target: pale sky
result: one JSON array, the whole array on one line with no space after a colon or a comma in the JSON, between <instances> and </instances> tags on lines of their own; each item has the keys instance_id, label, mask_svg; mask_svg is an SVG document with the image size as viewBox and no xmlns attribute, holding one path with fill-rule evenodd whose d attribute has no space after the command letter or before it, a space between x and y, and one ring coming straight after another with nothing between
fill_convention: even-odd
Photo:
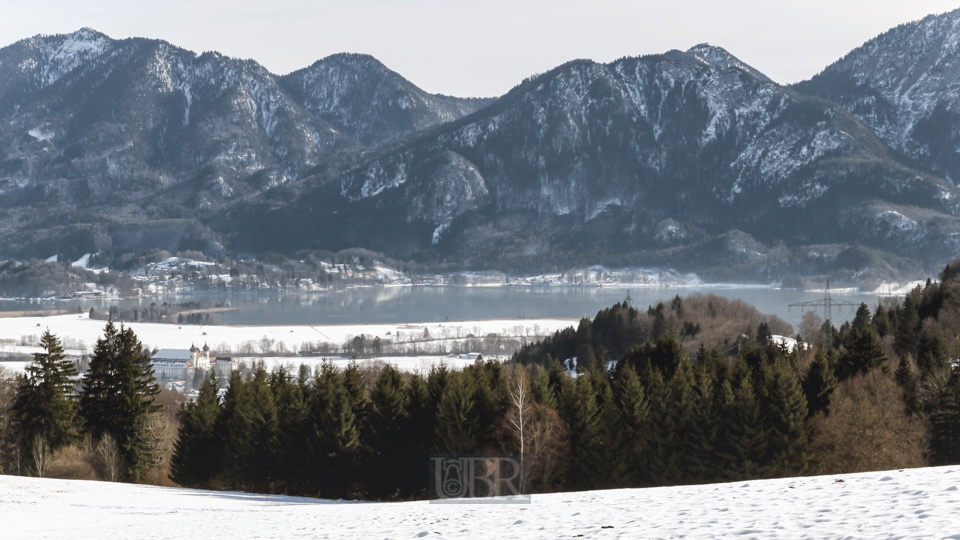
<instances>
[{"instance_id":1,"label":"pale sky","mask_svg":"<svg viewBox=\"0 0 960 540\"><path fill-rule=\"evenodd\" d=\"M621 58L688 48L703 42L721 46L781 84L806 79L867 40L899 24L959 8L960 0L732 0L595 0L591 1L555 0L506 1L502 0L155 0L0 0L0 46L38 34L69 33L86 25L117 39L136 36L162 39L197 53L213 49L226 55L256 60L279 75L307 66L321 58L339 52L368 52L424 90L460 96L500 96L525 78L581 57L606 62Z\"/></svg>"}]
</instances>

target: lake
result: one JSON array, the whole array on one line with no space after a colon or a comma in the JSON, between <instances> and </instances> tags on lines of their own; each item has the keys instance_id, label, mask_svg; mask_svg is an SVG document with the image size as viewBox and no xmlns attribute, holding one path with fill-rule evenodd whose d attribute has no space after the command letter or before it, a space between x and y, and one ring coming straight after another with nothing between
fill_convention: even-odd
<instances>
[{"instance_id":1,"label":"lake","mask_svg":"<svg viewBox=\"0 0 960 540\"><path fill-rule=\"evenodd\" d=\"M147 307L150 303L198 301L210 304L227 301L235 310L215 314L222 323L253 325L396 323L513 318L592 317L600 310L625 299L629 291L634 306L643 309L660 301L668 301L677 295L683 297L695 292L740 299L757 307L760 312L777 315L797 328L804 311L788 304L823 299L823 292L801 291L738 285L707 285L701 286L627 288L623 287L455 287L374 287L319 293L200 294L137 299L29 302L8 300L0 301L0 311L59 309L102 309L114 304L122 306L142 305ZM833 292L834 301L865 302L872 308L880 298L875 294L844 294ZM838 325L852 318L856 307L844 307L833 311L833 321ZM821 308L817 313L824 316Z\"/></svg>"}]
</instances>

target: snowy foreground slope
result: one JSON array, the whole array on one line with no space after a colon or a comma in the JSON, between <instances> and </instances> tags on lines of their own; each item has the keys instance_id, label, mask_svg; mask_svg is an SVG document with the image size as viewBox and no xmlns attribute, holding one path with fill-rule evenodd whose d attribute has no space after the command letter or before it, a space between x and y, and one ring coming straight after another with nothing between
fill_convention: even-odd
<instances>
[{"instance_id":1,"label":"snowy foreground slope","mask_svg":"<svg viewBox=\"0 0 960 540\"><path fill-rule=\"evenodd\" d=\"M6 539L37 538L355 538L373 539L430 538L672 538L737 537L754 538L960 538L960 490L960 467L942 467L895 471L693 486L535 495L530 505L438 505L425 502L389 503L357 503L226 492L215 492L106 483L0 476L0 536Z\"/></svg>"}]
</instances>

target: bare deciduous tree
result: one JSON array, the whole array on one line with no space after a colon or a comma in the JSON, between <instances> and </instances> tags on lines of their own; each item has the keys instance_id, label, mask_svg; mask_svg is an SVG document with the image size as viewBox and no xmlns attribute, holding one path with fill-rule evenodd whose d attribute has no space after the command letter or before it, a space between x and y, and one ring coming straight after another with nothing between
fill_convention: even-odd
<instances>
[{"instance_id":1,"label":"bare deciduous tree","mask_svg":"<svg viewBox=\"0 0 960 540\"><path fill-rule=\"evenodd\" d=\"M122 462L118 446L115 439L109 434L105 434L98 443L96 449L97 456L100 462L102 479L106 481L115 482L119 480L122 469Z\"/></svg>"},{"instance_id":2,"label":"bare deciduous tree","mask_svg":"<svg viewBox=\"0 0 960 540\"><path fill-rule=\"evenodd\" d=\"M832 399L831 412L829 416L818 415L813 422L813 444L825 464L824 472L829 474L850 473L922 466L926 464L924 457L927 447L928 433L921 421L906 413L900 389L888 375L877 371L847 380L840 386Z\"/></svg>"},{"instance_id":3,"label":"bare deciduous tree","mask_svg":"<svg viewBox=\"0 0 960 540\"><path fill-rule=\"evenodd\" d=\"M528 378L524 366L517 366L513 374L513 379L510 390L510 410L507 416L508 424L519 444L521 476L521 492L525 493L529 484L529 467L525 462L525 433L530 407Z\"/></svg>"},{"instance_id":4,"label":"bare deciduous tree","mask_svg":"<svg viewBox=\"0 0 960 540\"><path fill-rule=\"evenodd\" d=\"M36 476L42 478L46 474L47 466L50 456L50 450L45 438L40 435L36 435L33 439L30 444L31 455L34 472Z\"/></svg>"}]
</instances>

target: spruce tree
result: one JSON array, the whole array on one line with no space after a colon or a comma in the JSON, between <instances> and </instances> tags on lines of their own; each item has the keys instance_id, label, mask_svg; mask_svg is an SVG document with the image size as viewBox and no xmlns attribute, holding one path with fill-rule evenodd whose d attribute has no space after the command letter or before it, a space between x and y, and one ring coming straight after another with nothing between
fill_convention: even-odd
<instances>
[{"instance_id":1,"label":"spruce tree","mask_svg":"<svg viewBox=\"0 0 960 540\"><path fill-rule=\"evenodd\" d=\"M726 442L733 456L734 466L726 473L733 480L743 479L761 478L769 475L766 458L769 428L753 389L752 376L742 377L734 393L734 400L730 407L729 424Z\"/></svg>"},{"instance_id":2,"label":"spruce tree","mask_svg":"<svg viewBox=\"0 0 960 540\"><path fill-rule=\"evenodd\" d=\"M42 443L51 451L55 451L77 440L77 434L80 420L78 404L75 393L77 371L73 362L67 359L59 339L48 330L39 338L43 352L33 353L33 362L27 365L25 375L19 379L17 394L12 409L22 450L28 455L36 441Z\"/></svg>"},{"instance_id":3,"label":"spruce tree","mask_svg":"<svg viewBox=\"0 0 960 540\"><path fill-rule=\"evenodd\" d=\"M931 416L931 460L934 464L941 465L955 464L960 463L960 371L954 370L951 374L949 380L939 394L934 412Z\"/></svg>"},{"instance_id":4,"label":"spruce tree","mask_svg":"<svg viewBox=\"0 0 960 540\"><path fill-rule=\"evenodd\" d=\"M733 470L739 465L736 461L737 452L733 446L733 409L735 397L730 381L726 379L718 382L715 387L713 409L718 418L716 434L714 444L714 450L711 461L713 468L713 479L725 479L730 477Z\"/></svg>"},{"instance_id":5,"label":"spruce tree","mask_svg":"<svg viewBox=\"0 0 960 540\"><path fill-rule=\"evenodd\" d=\"M278 445L278 421L276 404L273 393L268 383L268 374L262 361L257 364L252 378L247 385L249 429L251 439L248 446L248 455L243 457L247 468L244 472L245 482L257 491L268 492L275 479L281 456Z\"/></svg>"},{"instance_id":6,"label":"spruce tree","mask_svg":"<svg viewBox=\"0 0 960 540\"><path fill-rule=\"evenodd\" d=\"M562 415L567 425L571 449L570 486L574 489L590 489L601 481L603 476L603 449L601 437L601 412L597 404L597 397L594 387L587 377L579 377L575 383L567 387L567 392L562 399Z\"/></svg>"},{"instance_id":7,"label":"spruce tree","mask_svg":"<svg viewBox=\"0 0 960 540\"><path fill-rule=\"evenodd\" d=\"M803 390L807 400L808 408L808 416L811 417L821 411L829 415L832 394L838 385L838 381L834 375L822 348L817 348L814 360L809 367L803 383Z\"/></svg>"},{"instance_id":8,"label":"spruce tree","mask_svg":"<svg viewBox=\"0 0 960 540\"><path fill-rule=\"evenodd\" d=\"M772 337L772 333L770 330L769 326L766 322L762 322L758 327L756 340L759 344L763 345L767 345L771 341Z\"/></svg>"},{"instance_id":9,"label":"spruce tree","mask_svg":"<svg viewBox=\"0 0 960 540\"><path fill-rule=\"evenodd\" d=\"M252 407L248 383L239 372L233 372L224 397L222 411L218 418L215 428L223 448L223 479L230 485L238 489L247 488L247 480L246 471L250 468L246 458L251 455L253 431L252 426Z\"/></svg>"},{"instance_id":10,"label":"spruce tree","mask_svg":"<svg viewBox=\"0 0 960 540\"><path fill-rule=\"evenodd\" d=\"M609 374L604 363L597 362L590 368L589 379L594 388L599 410L599 437L604 465L598 488L628 487L628 474L629 463L625 450L625 436L623 426L623 417L614 395L613 388L609 380Z\"/></svg>"},{"instance_id":11,"label":"spruce tree","mask_svg":"<svg viewBox=\"0 0 960 540\"><path fill-rule=\"evenodd\" d=\"M647 435L650 414L648 401L643 387L638 376L631 366L627 366L620 373L617 383L617 402L619 406L622 430L622 455L620 459L625 463L624 483L630 487L636 487L641 485L645 479L644 474L645 459L648 448Z\"/></svg>"},{"instance_id":12,"label":"spruce tree","mask_svg":"<svg viewBox=\"0 0 960 540\"><path fill-rule=\"evenodd\" d=\"M809 438L808 413L806 399L794 373L785 362L780 362L773 366L771 383L772 387L769 393L770 404L768 418L771 428L767 450L772 471L779 476L804 476L818 474L821 465L811 446Z\"/></svg>"},{"instance_id":13,"label":"spruce tree","mask_svg":"<svg viewBox=\"0 0 960 540\"><path fill-rule=\"evenodd\" d=\"M146 431L146 423L149 415L161 409L153 401L159 392L150 363L150 356L132 330L121 326L119 330L110 321L104 329L104 336L96 342L88 370L83 377L83 388L80 401L82 414L88 431L97 439L108 433L116 440L125 468L126 477L137 482L150 465L149 458L140 451Z\"/></svg>"},{"instance_id":14,"label":"spruce tree","mask_svg":"<svg viewBox=\"0 0 960 540\"><path fill-rule=\"evenodd\" d=\"M922 374L925 377L931 373L937 373L947 368L949 353L947 344L943 336L939 331L925 329L919 333L917 340L917 350L916 363Z\"/></svg>"},{"instance_id":15,"label":"spruce tree","mask_svg":"<svg viewBox=\"0 0 960 540\"><path fill-rule=\"evenodd\" d=\"M698 433L701 426L696 426L695 400L692 369L685 360L677 368L673 377L667 384L669 391L668 425L670 429L660 443L663 447L660 452L666 451L666 459L660 462L659 483L668 484L676 484L690 481L698 465L691 460L691 456L701 450Z\"/></svg>"},{"instance_id":16,"label":"spruce tree","mask_svg":"<svg viewBox=\"0 0 960 540\"><path fill-rule=\"evenodd\" d=\"M408 396L405 390L402 374L390 364L384 366L370 394L369 419L369 449L368 460L370 472L368 486L372 494L380 499L398 496L400 488L404 486L403 478L416 460L416 448L408 437L410 428L408 415Z\"/></svg>"},{"instance_id":17,"label":"spruce tree","mask_svg":"<svg viewBox=\"0 0 960 540\"><path fill-rule=\"evenodd\" d=\"M878 333L881 338L885 337L888 334L892 333L894 328L889 317L888 312L883 306L882 303L878 303L875 309L872 322Z\"/></svg>"},{"instance_id":18,"label":"spruce tree","mask_svg":"<svg viewBox=\"0 0 960 540\"><path fill-rule=\"evenodd\" d=\"M550 386L548 373L541 368L535 367L529 370L530 374L530 383L532 398L536 402L556 410L557 406L557 398Z\"/></svg>"},{"instance_id":19,"label":"spruce tree","mask_svg":"<svg viewBox=\"0 0 960 540\"><path fill-rule=\"evenodd\" d=\"M670 442L673 432L671 409L672 405L670 392L659 370L650 367L642 374L641 381L646 392L649 405L649 419L647 423L648 428L645 434L645 440L647 447L647 451L642 459L643 465L640 475L644 484L651 485L661 485L664 481L664 473L672 457L673 450L670 446Z\"/></svg>"},{"instance_id":20,"label":"spruce tree","mask_svg":"<svg viewBox=\"0 0 960 540\"><path fill-rule=\"evenodd\" d=\"M366 388L362 371L356 360L351 360L343 372L343 385L352 411L359 423L365 415L366 405Z\"/></svg>"},{"instance_id":21,"label":"spruce tree","mask_svg":"<svg viewBox=\"0 0 960 540\"><path fill-rule=\"evenodd\" d=\"M895 381L901 389L904 401L906 412L909 414L914 415L919 412L918 392L918 381L910 362L906 356L900 356L897 369L894 374Z\"/></svg>"},{"instance_id":22,"label":"spruce tree","mask_svg":"<svg viewBox=\"0 0 960 540\"><path fill-rule=\"evenodd\" d=\"M724 411L717 409L716 388L708 365L704 364L694 370L692 385L693 397L692 424L684 439L686 478L693 483L704 483L717 477L721 460L717 450L719 433Z\"/></svg>"},{"instance_id":23,"label":"spruce tree","mask_svg":"<svg viewBox=\"0 0 960 540\"><path fill-rule=\"evenodd\" d=\"M550 391L550 397L544 397L542 402L557 411L560 409L562 397L573 383L570 377L566 375L559 361L555 360L548 368L547 377L547 381Z\"/></svg>"},{"instance_id":24,"label":"spruce tree","mask_svg":"<svg viewBox=\"0 0 960 540\"><path fill-rule=\"evenodd\" d=\"M440 403L447 385L452 375L451 372L445 364L441 364L432 366L427 377L427 387L431 405L432 414L435 417L439 409Z\"/></svg>"},{"instance_id":25,"label":"spruce tree","mask_svg":"<svg viewBox=\"0 0 960 540\"><path fill-rule=\"evenodd\" d=\"M838 360L837 376L840 381L844 380L860 373L866 373L874 369L885 367L886 358L878 336L872 326L867 325L862 327L852 329L846 341L846 351Z\"/></svg>"},{"instance_id":26,"label":"spruce tree","mask_svg":"<svg viewBox=\"0 0 960 540\"><path fill-rule=\"evenodd\" d=\"M213 479L218 476L223 462L222 445L216 431L216 424L220 409L216 379L215 374L211 371L210 378L205 378L200 387L197 399L186 404L180 414L180 425L171 462L171 479L178 484L189 487L210 487Z\"/></svg>"},{"instance_id":27,"label":"spruce tree","mask_svg":"<svg viewBox=\"0 0 960 540\"><path fill-rule=\"evenodd\" d=\"M435 440L438 453L476 453L479 449L478 445L482 427L479 423L474 398L474 393L467 375L462 373L451 373L441 399L437 414Z\"/></svg>"},{"instance_id":28,"label":"spruce tree","mask_svg":"<svg viewBox=\"0 0 960 540\"><path fill-rule=\"evenodd\" d=\"M435 414L431 404L427 383L421 375L415 374L410 377L406 389L406 410L405 414L408 419L408 429L405 433L405 446L411 449L413 456L402 478L404 492L412 496L417 496L426 492L427 486L423 471L428 470L429 460L429 454L432 450L435 427Z\"/></svg>"},{"instance_id":29,"label":"spruce tree","mask_svg":"<svg viewBox=\"0 0 960 540\"><path fill-rule=\"evenodd\" d=\"M348 394L339 370L331 364L325 362L321 367L310 402L310 413L312 425L311 439L315 477L319 482L318 491L325 496L334 497L342 497L350 494L352 487L351 482L356 479L357 455L360 449L360 426L354 413L353 400Z\"/></svg>"},{"instance_id":30,"label":"spruce tree","mask_svg":"<svg viewBox=\"0 0 960 540\"><path fill-rule=\"evenodd\" d=\"M309 379L309 370L301 369L297 380L293 380L283 368L277 368L271 373L270 384L276 406L278 423L277 446L278 463L276 472L278 480L283 483L286 492L297 494L306 492L305 478L310 474L308 465L310 457L307 442L309 434L307 399L304 390Z\"/></svg>"},{"instance_id":31,"label":"spruce tree","mask_svg":"<svg viewBox=\"0 0 960 540\"><path fill-rule=\"evenodd\" d=\"M920 321L917 303L913 294L907 294L897 314L897 325L894 344L897 352L902 355L908 354L915 355L917 351L917 336L920 325Z\"/></svg>"}]
</instances>

